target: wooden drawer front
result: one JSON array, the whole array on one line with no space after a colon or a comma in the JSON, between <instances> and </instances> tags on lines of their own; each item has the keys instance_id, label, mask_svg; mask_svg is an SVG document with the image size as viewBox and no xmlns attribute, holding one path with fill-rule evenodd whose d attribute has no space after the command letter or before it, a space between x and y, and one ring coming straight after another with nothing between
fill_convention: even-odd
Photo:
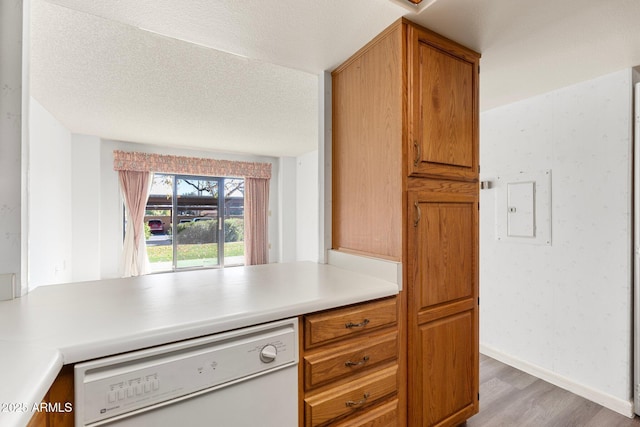
<instances>
[{"instance_id":1,"label":"wooden drawer front","mask_svg":"<svg viewBox=\"0 0 640 427\"><path fill-rule=\"evenodd\" d=\"M357 411L361 408L369 406L391 395L397 391L397 364L353 382L336 387L305 399L305 426L310 427L323 426L336 419L344 417Z\"/></svg>"},{"instance_id":2,"label":"wooden drawer front","mask_svg":"<svg viewBox=\"0 0 640 427\"><path fill-rule=\"evenodd\" d=\"M371 368L383 362L395 359L397 355L397 330L382 335L370 336L355 340L339 347L333 347L305 356L304 358L305 388L308 390L331 381Z\"/></svg>"},{"instance_id":3,"label":"wooden drawer front","mask_svg":"<svg viewBox=\"0 0 640 427\"><path fill-rule=\"evenodd\" d=\"M398 400L394 399L375 408L370 409L363 415L345 420L334 425L334 427L396 427L398 424Z\"/></svg>"},{"instance_id":4,"label":"wooden drawer front","mask_svg":"<svg viewBox=\"0 0 640 427\"><path fill-rule=\"evenodd\" d=\"M345 337L353 336L385 326L395 324L397 319L396 298L379 301L327 312L310 315L305 318L305 347L309 348Z\"/></svg>"}]
</instances>

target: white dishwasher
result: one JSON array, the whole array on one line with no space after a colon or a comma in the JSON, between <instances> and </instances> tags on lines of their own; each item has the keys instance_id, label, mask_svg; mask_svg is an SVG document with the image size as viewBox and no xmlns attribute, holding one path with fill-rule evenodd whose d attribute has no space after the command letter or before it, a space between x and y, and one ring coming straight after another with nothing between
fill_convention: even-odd
<instances>
[{"instance_id":1,"label":"white dishwasher","mask_svg":"<svg viewBox=\"0 0 640 427\"><path fill-rule=\"evenodd\" d=\"M297 426L298 420L297 404L298 394L298 322L294 318L132 352L75 364L75 426L95 426L106 425L112 427L135 426L209 426L232 427L256 426L277 427Z\"/></svg>"}]
</instances>

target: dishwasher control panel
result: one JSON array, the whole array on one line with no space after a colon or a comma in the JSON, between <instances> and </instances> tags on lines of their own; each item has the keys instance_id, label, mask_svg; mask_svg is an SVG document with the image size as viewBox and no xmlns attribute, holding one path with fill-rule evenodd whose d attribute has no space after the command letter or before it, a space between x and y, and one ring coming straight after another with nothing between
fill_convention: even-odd
<instances>
[{"instance_id":1,"label":"dishwasher control panel","mask_svg":"<svg viewBox=\"0 0 640 427\"><path fill-rule=\"evenodd\" d=\"M153 374L142 377L133 378L118 382L109 385L106 394L108 404L112 404L114 403L132 399L136 399L140 396L145 396L157 391L160 389L160 383L157 372ZM117 382L121 378L114 378Z\"/></svg>"},{"instance_id":2,"label":"dishwasher control panel","mask_svg":"<svg viewBox=\"0 0 640 427\"><path fill-rule=\"evenodd\" d=\"M212 391L232 383L242 381L296 364L298 359L297 319L291 319L218 334L91 361L75 364L76 426L90 425L135 411L143 411L189 394Z\"/></svg>"}]
</instances>

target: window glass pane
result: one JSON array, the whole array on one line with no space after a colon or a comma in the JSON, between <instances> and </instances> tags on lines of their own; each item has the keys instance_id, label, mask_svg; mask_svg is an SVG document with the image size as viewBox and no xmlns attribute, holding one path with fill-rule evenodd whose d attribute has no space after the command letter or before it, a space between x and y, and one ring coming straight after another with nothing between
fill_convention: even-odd
<instances>
[{"instance_id":1,"label":"window glass pane","mask_svg":"<svg viewBox=\"0 0 640 427\"><path fill-rule=\"evenodd\" d=\"M177 260L176 268L214 267L219 265L218 252L218 180L200 177L186 177L178 176L176 180L177 212L178 222L176 232Z\"/></svg>"},{"instance_id":2,"label":"window glass pane","mask_svg":"<svg viewBox=\"0 0 640 427\"><path fill-rule=\"evenodd\" d=\"M244 265L244 179L232 178L225 178L224 183L224 266Z\"/></svg>"},{"instance_id":3,"label":"window glass pane","mask_svg":"<svg viewBox=\"0 0 640 427\"><path fill-rule=\"evenodd\" d=\"M144 221L147 250L152 272L171 271L173 267L172 226L172 208L173 176L161 174L154 174L153 181L148 202L147 203Z\"/></svg>"},{"instance_id":4,"label":"window glass pane","mask_svg":"<svg viewBox=\"0 0 640 427\"><path fill-rule=\"evenodd\" d=\"M145 215L145 234L148 254L152 272L161 272L192 268L209 268L244 265L244 179L194 176L180 176L155 173ZM219 189L222 189L223 198L219 201Z\"/></svg>"}]
</instances>

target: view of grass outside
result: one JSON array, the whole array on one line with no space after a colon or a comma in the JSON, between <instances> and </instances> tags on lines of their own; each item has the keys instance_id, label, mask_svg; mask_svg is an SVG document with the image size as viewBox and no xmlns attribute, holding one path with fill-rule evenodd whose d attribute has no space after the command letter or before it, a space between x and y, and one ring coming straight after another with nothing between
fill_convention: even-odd
<instances>
[{"instance_id":1,"label":"view of grass outside","mask_svg":"<svg viewBox=\"0 0 640 427\"><path fill-rule=\"evenodd\" d=\"M183 261L190 260L213 259L217 259L218 253L217 243L210 243L208 244L195 244L179 245L177 251L178 260ZM173 246L168 246L151 246L147 248L148 256L150 263L165 262L172 262ZM224 257L244 256L244 242L228 242L224 244Z\"/></svg>"}]
</instances>

